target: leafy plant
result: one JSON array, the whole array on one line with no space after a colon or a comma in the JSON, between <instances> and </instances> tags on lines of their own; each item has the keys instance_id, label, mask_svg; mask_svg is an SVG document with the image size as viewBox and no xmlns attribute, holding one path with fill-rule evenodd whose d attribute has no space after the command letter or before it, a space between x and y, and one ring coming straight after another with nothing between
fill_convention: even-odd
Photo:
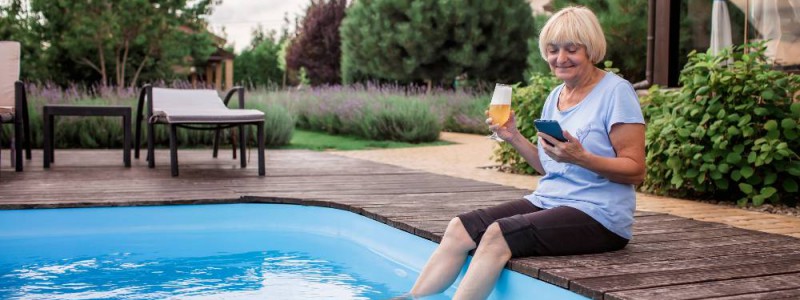
<instances>
[{"instance_id":1,"label":"leafy plant","mask_svg":"<svg viewBox=\"0 0 800 300\"><path fill-rule=\"evenodd\" d=\"M30 28L40 40L34 44L23 46L28 49L35 49L31 56L24 57L49 66L46 78L26 78L30 80L53 80L63 85L76 82L89 85L132 87L143 81L163 80L178 75L172 67L177 66L189 66L186 61L203 62L216 50L212 36L205 31L205 23L201 17L210 13L213 5L212 0L188 1L184 0L152 2L136 0L60 1L32 0L27 2L30 9L29 17L36 20L36 25Z\"/></svg>"},{"instance_id":2,"label":"leafy plant","mask_svg":"<svg viewBox=\"0 0 800 300\"><path fill-rule=\"evenodd\" d=\"M531 79L529 85L521 88L517 86L514 87L512 99L512 108L515 114L518 129L523 136L537 143L536 130L533 124L533 120L538 119L541 115L544 103L549 94L561 81L548 73L535 73ZM512 146L507 143L501 143L494 153L496 161L511 168L513 172L525 174L535 174L536 172L519 154Z\"/></svg>"},{"instance_id":3,"label":"leafy plant","mask_svg":"<svg viewBox=\"0 0 800 300\"><path fill-rule=\"evenodd\" d=\"M281 49L281 42L285 37L277 37L275 31L263 32L260 26L253 32L254 38L250 46L242 51L234 60L234 76L239 84L251 88L260 87L281 86L284 72L280 68L280 60L279 53Z\"/></svg>"},{"instance_id":4,"label":"leafy plant","mask_svg":"<svg viewBox=\"0 0 800 300\"><path fill-rule=\"evenodd\" d=\"M291 140L295 126L295 120L291 113L283 106L278 104L272 103L254 102L251 104L246 104L247 109L256 109L264 112L265 116L264 131L265 144L269 147L276 147L288 145ZM256 130L250 128L248 132L249 145L256 145L257 139Z\"/></svg>"},{"instance_id":5,"label":"leafy plant","mask_svg":"<svg viewBox=\"0 0 800 300\"><path fill-rule=\"evenodd\" d=\"M375 140L387 140L413 143L430 142L437 140L441 129L441 125L436 117L431 111L430 106L418 100L395 97L384 98L380 106L371 108L366 111L365 115L360 127L363 136Z\"/></svg>"},{"instance_id":6,"label":"leafy plant","mask_svg":"<svg viewBox=\"0 0 800 300\"><path fill-rule=\"evenodd\" d=\"M715 55L693 52L688 56L689 62L680 74L681 90L671 91L654 88L645 100L644 114L649 120L647 131L647 148L648 176L642 187L645 191L682 197L688 196L738 199L738 205L760 205L766 201L796 203L798 198L798 177L800 173L800 106L797 95L800 90L800 76L772 70L765 60L763 43L736 47ZM743 54L745 48L753 49L750 53Z\"/></svg>"}]
</instances>

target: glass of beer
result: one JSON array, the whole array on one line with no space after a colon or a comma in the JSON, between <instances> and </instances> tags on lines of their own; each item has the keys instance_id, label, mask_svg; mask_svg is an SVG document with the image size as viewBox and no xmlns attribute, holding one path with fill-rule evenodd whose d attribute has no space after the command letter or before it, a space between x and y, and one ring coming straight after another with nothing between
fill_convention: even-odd
<instances>
[{"instance_id":1,"label":"glass of beer","mask_svg":"<svg viewBox=\"0 0 800 300\"><path fill-rule=\"evenodd\" d=\"M507 122L510 117L511 108L510 107L512 92L512 86L498 83L494 90L489 109L489 115L492 120L493 125L503 126ZM504 141L497 135L495 131L488 137L500 142Z\"/></svg>"}]
</instances>

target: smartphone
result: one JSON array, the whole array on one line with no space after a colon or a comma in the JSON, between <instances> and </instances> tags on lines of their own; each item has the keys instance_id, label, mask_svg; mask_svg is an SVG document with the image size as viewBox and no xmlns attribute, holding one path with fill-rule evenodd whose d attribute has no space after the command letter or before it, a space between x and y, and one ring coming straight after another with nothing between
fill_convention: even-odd
<instances>
[{"instance_id":1,"label":"smartphone","mask_svg":"<svg viewBox=\"0 0 800 300\"><path fill-rule=\"evenodd\" d=\"M563 131L561 127L557 121L553 120L546 120L538 119L534 121L535 128L539 131L547 134L553 137L562 142L566 142L568 140L563 136ZM544 141L552 146L552 144L543 139Z\"/></svg>"}]
</instances>

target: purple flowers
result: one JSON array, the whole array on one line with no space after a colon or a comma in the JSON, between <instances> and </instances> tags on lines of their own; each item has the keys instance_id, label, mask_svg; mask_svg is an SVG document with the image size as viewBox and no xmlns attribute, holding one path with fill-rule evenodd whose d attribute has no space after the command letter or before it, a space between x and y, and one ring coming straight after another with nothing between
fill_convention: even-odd
<instances>
[{"instance_id":1,"label":"purple flowers","mask_svg":"<svg viewBox=\"0 0 800 300\"><path fill-rule=\"evenodd\" d=\"M395 85L379 85L370 83L365 85L341 86L328 86L281 91L253 90L248 92L248 100L264 101L281 104L297 117L299 127L333 133L342 133L359 135L359 128L363 128L371 117L380 111L390 111L416 103L421 103L436 121L441 129L450 131L484 133L487 127L482 123L485 118L483 112L487 105L488 97L460 91L435 90L427 94L424 87L407 87ZM420 120L407 120L412 124Z\"/></svg>"}]
</instances>

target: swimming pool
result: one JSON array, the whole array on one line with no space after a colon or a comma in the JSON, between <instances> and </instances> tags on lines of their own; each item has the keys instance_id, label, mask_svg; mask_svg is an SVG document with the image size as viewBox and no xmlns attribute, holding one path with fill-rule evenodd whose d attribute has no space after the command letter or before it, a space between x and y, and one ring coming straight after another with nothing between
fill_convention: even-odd
<instances>
[{"instance_id":1,"label":"swimming pool","mask_svg":"<svg viewBox=\"0 0 800 300\"><path fill-rule=\"evenodd\" d=\"M277 204L216 204L200 205L15 210L0 211L0 299L335 299L386 299L409 290L426 260L435 247L435 243L350 212L330 208ZM505 269L492 295L493 299L514 299L535 297L541 299L587 299L566 290ZM443 294L425 299L448 299L455 291L451 288Z\"/></svg>"}]
</instances>

